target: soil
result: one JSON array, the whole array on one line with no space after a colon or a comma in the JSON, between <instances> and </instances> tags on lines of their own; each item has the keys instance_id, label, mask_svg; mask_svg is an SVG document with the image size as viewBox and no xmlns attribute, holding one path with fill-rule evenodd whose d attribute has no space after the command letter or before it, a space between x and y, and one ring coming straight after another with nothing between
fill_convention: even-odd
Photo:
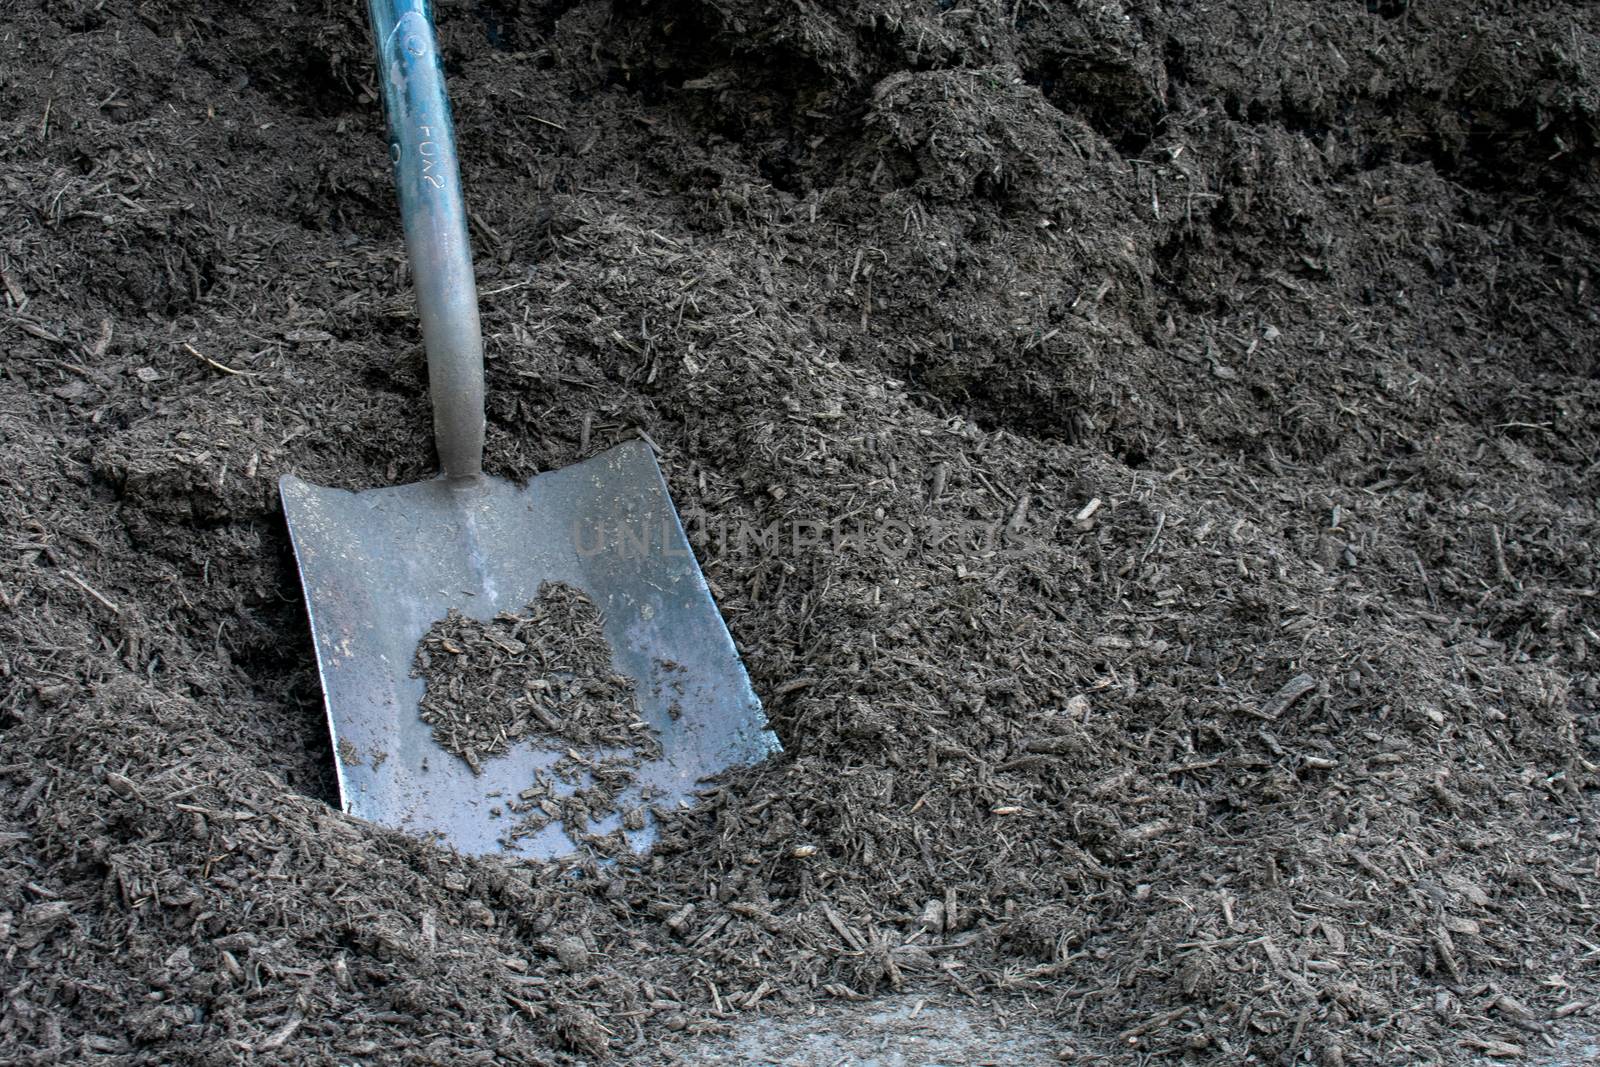
<instances>
[{"instance_id":1,"label":"soil","mask_svg":"<svg viewBox=\"0 0 1600 1067\"><path fill-rule=\"evenodd\" d=\"M438 4L484 295L492 472L520 480L633 436L655 443L679 508L702 517L700 559L786 752L667 817L653 853L526 864L468 859L340 815L308 627L274 485L282 473L359 489L433 473L425 379L360 6L325 0L12 0L0 32L0 533L0 984L6 1061L535 1063L668 1061L756 1019L860 1008L896 993L1061 1028L1077 1062L1466 1063L1569 1049L1600 1020L1600 824L1600 301L1600 7L1577 2L1041 2L456 0Z\"/></svg>"},{"instance_id":2,"label":"soil","mask_svg":"<svg viewBox=\"0 0 1600 1067\"><path fill-rule=\"evenodd\" d=\"M632 680L615 673L599 610L585 594L562 582L544 582L535 600L519 613L503 613L485 624L454 610L433 625L418 644L412 674L426 682L418 714L433 727L434 740L475 768L525 737L534 736L555 749L630 748L640 755L656 755L660 748L649 725L641 720Z\"/></svg>"}]
</instances>

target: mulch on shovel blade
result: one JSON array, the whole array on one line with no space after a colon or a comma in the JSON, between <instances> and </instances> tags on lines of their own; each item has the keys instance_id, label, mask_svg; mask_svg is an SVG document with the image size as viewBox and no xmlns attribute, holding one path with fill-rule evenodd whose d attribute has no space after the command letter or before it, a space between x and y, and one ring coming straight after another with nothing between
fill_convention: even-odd
<instances>
[{"instance_id":1,"label":"mulch on shovel blade","mask_svg":"<svg viewBox=\"0 0 1600 1067\"><path fill-rule=\"evenodd\" d=\"M433 727L437 742L478 770L483 762L524 738L535 737L558 749L630 748L646 755L659 748L648 725L641 720L632 680L616 673L598 609L588 597L563 582L544 582L535 599L522 610L482 622L454 610L431 627L418 644L412 675L426 680L419 716Z\"/></svg>"}]
</instances>

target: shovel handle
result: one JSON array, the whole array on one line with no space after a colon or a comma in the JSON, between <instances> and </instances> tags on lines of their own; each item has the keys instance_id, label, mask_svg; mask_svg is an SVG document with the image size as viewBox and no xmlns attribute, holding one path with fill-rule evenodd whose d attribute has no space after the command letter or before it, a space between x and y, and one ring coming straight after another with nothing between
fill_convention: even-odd
<instances>
[{"instance_id":1,"label":"shovel handle","mask_svg":"<svg viewBox=\"0 0 1600 1067\"><path fill-rule=\"evenodd\" d=\"M368 0L369 19L376 39L379 78L386 107L391 156L428 361L436 443L443 473L453 479L481 474L485 426L482 342L465 204L461 187L453 127L429 0Z\"/></svg>"}]
</instances>

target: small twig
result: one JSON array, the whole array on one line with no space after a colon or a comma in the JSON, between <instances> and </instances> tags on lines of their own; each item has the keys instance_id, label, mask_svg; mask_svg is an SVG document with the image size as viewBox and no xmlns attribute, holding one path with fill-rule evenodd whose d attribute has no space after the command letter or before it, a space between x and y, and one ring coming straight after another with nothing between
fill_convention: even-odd
<instances>
[{"instance_id":1,"label":"small twig","mask_svg":"<svg viewBox=\"0 0 1600 1067\"><path fill-rule=\"evenodd\" d=\"M2 283L15 304L17 312L23 310L29 302L28 296L14 277L9 271L0 269L0 283Z\"/></svg>"},{"instance_id":2,"label":"small twig","mask_svg":"<svg viewBox=\"0 0 1600 1067\"><path fill-rule=\"evenodd\" d=\"M1436 610L1438 606L1437 599L1434 594L1428 574L1417 552L1413 551L1413 556L1415 564L1431 606Z\"/></svg>"},{"instance_id":3,"label":"small twig","mask_svg":"<svg viewBox=\"0 0 1600 1067\"><path fill-rule=\"evenodd\" d=\"M1500 580L1509 584L1514 584L1514 580L1507 563L1502 538L1497 525L1490 524L1490 530L1493 552L1497 574Z\"/></svg>"},{"instance_id":4,"label":"small twig","mask_svg":"<svg viewBox=\"0 0 1600 1067\"><path fill-rule=\"evenodd\" d=\"M253 373L232 368L218 362L200 352L188 342L182 342L181 347L194 356L213 368L229 375L250 377Z\"/></svg>"},{"instance_id":5,"label":"small twig","mask_svg":"<svg viewBox=\"0 0 1600 1067\"><path fill-rule=\"evenodd\" d=\"M1007 531L1014 535L1019 533L1026 521L1031 502L1031 493L1023 492L1007 524Z\"/></svg>"},{"instance_id":6,"label":"small twig","mask_svg":"<svg viewBox=\"0 0 1600 1067\"><path fill-rule=\"evenodd\" d=\"M114 332L113 324L111 318L102 318L98 335L92 346L86 350L86 354L94 360L98 360L105 355L113 338Z\"/></svg>"},{"instance_id":7,"label":"small twig","mask_svg":"<svg viewBox=\"0 0 1600 1067\"><path fill-rule=\"evenodd\" d=\"M55 334L31 321L19 318L14 320L20 329L31 336L46 341L57 344L64 343L63 338Z\"/></svg>"},{"instance_id":8,"label":"small twig","mask_svg":"<svg viewBox=\"0 0 1600 1067\"><path fill-rule=\"evenodd\" d=\"M120 615L120 609L117 605L72 572L63 570L63 576L114 614Z\"/></svg>"},{"instance_id":9,"label":"small twig","mask_svg":"<svg viewBox=\"0 0 1600 1067\"><path fill-rule=\"evenodd\" d=\"M484 299L520 289L527 288L534 284L532 280L510 284L496 289L480 291L479 295L480 299Z\"/></svg>"},{"instance_id":10,"label":"small twig","mask_svg":"<svg viewBox=\"0 0 1600 1067\"><path fill-rule=\"evenodd\" d=\"M1275 720L1294 703L1318 686L1316 679L1308 674L1299 674L1290 679L1283 687L1263 704L1260 710L1244 709L1249 713L1259 718L1270 721Z\"/></svg>"},{"instance_id":11,"label":"small twig","mask_svg":"<svg viewBox=\"0 0 1600 1067\"><path fill-rule=\"evenodd\" d=\"M1158 512L1156 525L1152 539L1140 557L1139 562L1140 567L1144 564L1158 543L1165 526L1166 516L1164 512Z\"/></svg>"},{"instance_id":12,"label":"small twig","mask_svg":"<svg viewBox=\"0 0 1600 1067\"><path fill-rule=\"evenodd\" d=\"M534 121L561 131L566 133L567 127L559 123L536 116L528 116Z\"/></svg>"},{"instance_id":13,"label":"small twig","mask_svg":"<svg viewBox=\"0 0 1600 1067\"><path fill-rule=\"evenodd\" d=\"M470 224L478 228L481 233L496 246L503 245L504 240L492 226L479 214L473 210L469 210L468 215Z\"/></svg>"}]
</instances>

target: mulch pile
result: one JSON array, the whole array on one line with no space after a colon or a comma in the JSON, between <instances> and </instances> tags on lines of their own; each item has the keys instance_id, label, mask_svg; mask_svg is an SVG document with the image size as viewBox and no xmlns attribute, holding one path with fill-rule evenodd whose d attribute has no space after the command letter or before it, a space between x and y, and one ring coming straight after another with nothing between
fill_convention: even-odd
<instances>
[{"instance_id":1,"label":"mulch pile","mask_svg":"<svg viewBox=\"0 0 1600 1067\"><path fill-rule=\"evenodd\" d=\"M1578 3L1026 3L460 0L438 6L473 218L488 351L490 468L518 480L635 436L656 444L679 508L703 517L696 548L786 754L715 783L639 860L474 861L342 816L303 606L275 488L280 473L359 489L433 473L426 385L359 4L14 0L0 29L0 537L0 1045L12 1062L121 1061L651 1062L704 1031L894 992L958 997L1059 1023L1080 1062L1456 1063L1533 1056L1600 1020L1600 344L1600 8Z\"/></svg>"}]
</instances>

